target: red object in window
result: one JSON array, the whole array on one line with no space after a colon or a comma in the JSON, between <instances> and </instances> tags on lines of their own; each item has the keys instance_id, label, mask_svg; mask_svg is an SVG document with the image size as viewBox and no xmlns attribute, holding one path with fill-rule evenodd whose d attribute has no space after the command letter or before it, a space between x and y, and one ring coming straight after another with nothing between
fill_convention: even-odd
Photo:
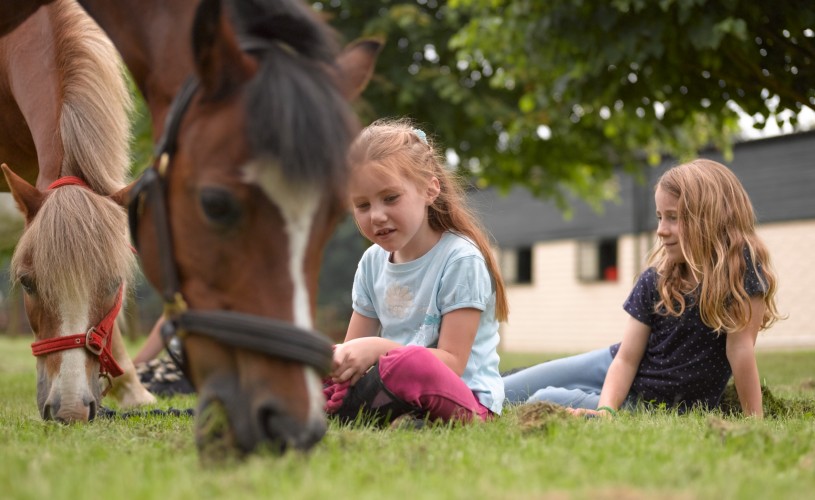
<instances>
[{"instance_id":1,"label":"red object in window","mask_svg":"<svg viewBox=\"0 0 815 500\"><path fill-rule=\"evenodd\" d=\"M609 266L604 269L604 280L607 281L617 281L618 278L618 274L616 266Z\"/></svg>"}]
</instances>

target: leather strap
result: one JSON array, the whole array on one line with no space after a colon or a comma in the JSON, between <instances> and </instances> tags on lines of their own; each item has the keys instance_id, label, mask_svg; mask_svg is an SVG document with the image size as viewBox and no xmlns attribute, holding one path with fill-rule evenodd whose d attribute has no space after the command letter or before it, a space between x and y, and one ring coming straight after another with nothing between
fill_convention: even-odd
<instances>
[{"instance_id":1,"label":"leather strap","mask_svg":"<svg viewBox=\"0 0 815 500\"><path fill-rule=\"evenodd\" d=\"M221 343L312 366L322 374L330 372L333 356L332 343L321 334L298 327L288 322L231 311L212 311L190 310L177 316L173 322L182 335L187 332L208 337Z\"/></svg>"},{"instance_id":2,"label":"leather strap","mask_svg":"<svg viewBox=\"0 0 815 500\"><path fill-rule=\"evenodd\" d=\"M109 312L96 326L92 327L85 333L44 339L31 344L33 356L43 356L54 352L83 347L99 358L100 366L100 374L116 377L124 372L114 358L110 349L111 341L115 320L122 306L124 284L119 289L116 302Z\"/></svg>"},{"instance_id":3,"label":"leather strap","mask_svg":"<svg viewBox=\"0 0 815 500\"><path fill-rule=\"evenodd\" d=\"M50 184L47 189L50 190L58 188L63 186L70 185L75 185L89 189L90 189L86 182L82 179L78 177L72 176L65 176L59 178Z\"/></svg>"}]
</instances>

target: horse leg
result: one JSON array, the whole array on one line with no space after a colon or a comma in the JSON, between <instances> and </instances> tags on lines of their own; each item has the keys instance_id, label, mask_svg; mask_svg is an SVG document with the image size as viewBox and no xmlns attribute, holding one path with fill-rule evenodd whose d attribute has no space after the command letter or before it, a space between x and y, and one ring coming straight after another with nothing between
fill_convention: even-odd
<instances>
[{"instance_id":1,"label":"horse leg","mask_svg":"<svg viewBox=\"0 0 815 500\"><path fill-rule=\"evenodd\" d=\"M140 381L133 363L125 347L118 324L114 328L112 338L112 353L117 362L123 370L124 374L114 379L108 394L114 398L122 408L128 408L155 403L156 399L154 395L147 390Z\"/></svg>"}]
</instances>

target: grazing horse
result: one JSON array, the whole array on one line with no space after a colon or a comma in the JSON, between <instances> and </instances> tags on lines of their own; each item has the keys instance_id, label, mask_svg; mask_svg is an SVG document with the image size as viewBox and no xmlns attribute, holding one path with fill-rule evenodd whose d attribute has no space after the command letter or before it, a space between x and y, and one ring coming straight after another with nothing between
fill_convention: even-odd
<instances>
[{"instance_id":1,"label":"grazing horse","mask_svg":"<svg viewBox=\"0 0 815 500\"><path fill-rule=\"evenodd\" d=\"M4 189L10 189L25 218L25 229L12 257L11 276L22 286L26 311L37 340L32 346L37 359L37 399L41 417L67 422L88 421L96 415L102 393L99 375L118 376L108 388L123 407L129 407L152 402L156 399L140 384L115 322L122 291L131 277L135 260L129 245L125 210L110 195L124 189L129 161L128 154L130 97L115 49L104 34L75 2L61 0L39 11L0 40L0 161L13 166L15 173L4 164Z\"/></svg>"},{"instance_id":2,"label":"grazing horse","mask_svg":"<svg viewBox=\"0 0 815 500\"><path fill-rule=\"evenodd\" d=\"M78 0L112 39L148 104L157 141L155 166L147 170L131 194L131 229L146 277L158 288L165 301L165 333L180 335L187 374L198 393L196 441L204 455L227 449L247 453L260 447L281 451L291 447L305 450L321 439L326 430L320 375L330 369L331 344L312 330L318 274L322 250L345 209L346 152L359 127L348 101L356 97L368 82L381 44L364 40L339 51L333 31L300 0L171 0ZM49 0L8 0L0 4L0 31L7 30Z\"/></svg>"}]
</instances>

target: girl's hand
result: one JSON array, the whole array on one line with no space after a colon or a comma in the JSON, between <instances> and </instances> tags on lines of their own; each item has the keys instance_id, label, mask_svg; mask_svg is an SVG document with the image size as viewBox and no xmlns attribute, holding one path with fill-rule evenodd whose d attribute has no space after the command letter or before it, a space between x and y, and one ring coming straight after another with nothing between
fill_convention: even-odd
<instances>
[{"instance_id":1,"label":"girl's hand","mask_svg":"<svg viewBox=\"0 0 815 500\"><path fill-rule=\"evenodd\" d=\"M378 320L353 312L349 324L344 343L335 345L334 352L332 370L329 375L334 382L349 382L353 386L378 359L390 349L401 346L396 343L376 336L381 326Z\"/></svg>"},{"instance_id":2,"label":"girl's hand","mask_svg":"<svg viewBox=\"0 0 815 500\"><path fill-rule=\"evenodd\" d=\"M573 415L579 417L590 418L594 418L598 417L603 418L613 418L614 414L611 412L604 409L600 410L601 409L596 410L580 408L567 408L567 411Z\"/></svg>"},{"instance_id":3,"label":"girl's hand","mask_svg":"<svg viewBox=\"0 0 815 500\"><path fill-rule=\"evenodd\" d=\"M354 385L378 359L383 352L377 342L371 342L367 340L376 340L378 339L362 338L337 345L334 352L333 367L331 375L333 381L337 383L350 382L350 385Z\"/></svg>"}]
</instances>

